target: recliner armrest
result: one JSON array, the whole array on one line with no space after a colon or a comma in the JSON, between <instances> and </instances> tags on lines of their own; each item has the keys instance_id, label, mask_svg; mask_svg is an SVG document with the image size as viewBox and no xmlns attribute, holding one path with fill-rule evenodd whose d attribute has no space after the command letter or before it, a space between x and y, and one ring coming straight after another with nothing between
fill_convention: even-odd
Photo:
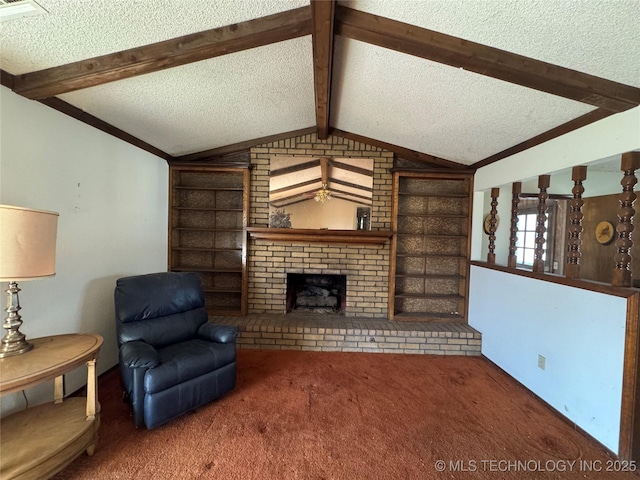
<instances>
[{"instance_id":1,"label":"recliner armrest","mask_svg":"<svg viewBox=\"0 0 640 480\"><path fill-rule=\"evenodd\" d=\"M146 368L154 368L160 364L160 359L158 354L154 347L141 341L125 342L121 347L121 360L128 368L137 368L141 367Z\"/></svg>"},{"instance_id":2,"label":"recliner armrest","mask_svg":"<svg viewBox=\"0 0 640 480\"><path fill-rule=\"evenodd\" d=\"M220 343L231 343L235 342L235 339L239 332L238 327L223 325L217 325L207 322L200 326L197 333L199 338L213 342Z\"/></svg>"}]
</instances>

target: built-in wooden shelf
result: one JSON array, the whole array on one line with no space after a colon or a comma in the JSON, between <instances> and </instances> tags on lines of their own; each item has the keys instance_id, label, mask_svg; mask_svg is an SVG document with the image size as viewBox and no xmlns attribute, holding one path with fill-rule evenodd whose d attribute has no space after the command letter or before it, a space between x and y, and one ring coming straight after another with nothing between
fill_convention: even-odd
<instances>
[{"instance_id":1,"label":"built-in wooden shelf","mask_svg":"<svg viewBox=\"0 0 640 480\"><path fill-rule=\"evenodd\" d=\"M170 166L169 264L170 271L190 271L198 273L205 293L205 306L210 315L246 315L248 287L245 229L249 211L249 170L245 168L199 165L175 165Z\"/></svg>"},{"instance_id":2,"label":"built-in wooden shelf","mask_svg":"<svg viewBox=\"0 0 640 480\"><path fill-rule=\"evenodd\" d=\"M392 229L398 233L392 238L391 247L389 318L402 321L465 321L467 308L469 241L472 182L472 175L466 172L436 172L396 170L394 174L393 192Z\"/></svg>"},{"instance_id":3,"label":"built-in wooden shelf","mask_svg":"<svg viewBox=\"0 0 640 480\"><path fill-rule=\"evenodd\" d=\"M393 233L389 231L344 230L329 230L275 228L263 227L250 227L246 229L251 238L284 242L323 244L331 243L348 244L383 244L391 238Z\"/></svg>"}]
</instances>

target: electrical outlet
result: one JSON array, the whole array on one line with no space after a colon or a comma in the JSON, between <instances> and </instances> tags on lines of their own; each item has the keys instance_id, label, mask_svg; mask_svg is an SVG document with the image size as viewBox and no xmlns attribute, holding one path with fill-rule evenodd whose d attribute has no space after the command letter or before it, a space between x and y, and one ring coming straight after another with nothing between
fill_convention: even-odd
<instances>
[{"instance_id":1,"label":"electrical outlet","mask_svg":"<svg viewBox=\"0 0 640 480\"><path fill-rule=\"evenodd\" d=\"M553 270L556 271L557 271L559 267L559 263L556 261L554 261L553 264Z\"/></svg>"},{"instance_id":2,"label":"electrical outlet","mask_svg":"<svg viewBox=\"0 0 640 480\"><path fill-rule=\"evenodd\" d=\"M542 369L540 370L545 370L546 364L546 359L544 356L540 355L538 355L538 368Z\"/></svg>"}]
</instances>

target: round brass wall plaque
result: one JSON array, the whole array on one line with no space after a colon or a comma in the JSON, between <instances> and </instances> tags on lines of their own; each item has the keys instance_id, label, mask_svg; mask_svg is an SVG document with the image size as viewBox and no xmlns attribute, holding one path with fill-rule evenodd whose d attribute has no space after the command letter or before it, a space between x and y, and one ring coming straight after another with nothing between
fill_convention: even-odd
<instances>
[{"instance_id":1,"label":"round brass wall plaque","mask_svg":"<svg viewBox=\"0 0 640 480\"><path fill-rule=\"evenodd\" d=\"M612 241L614 237L615 231L613 224L607 221L600 221L597 225L595 229L595 235L597 242L603 245L607 245Z\"/></svg>"},{"instance_id":2,"label":"round brass wall plaque","mask_svg":"<svg viewBox=\"0 0 640 480\"><path fill-rule=\"evenodd\" d=\"M490 232L490 225L491 215L487 214L484 219L483 223L483 227L484 233L488 235ZM497 230L499 223L500 220L498 215L496 215L496 221L495 226L496 230Z\"/></svg>"}]
</instances>

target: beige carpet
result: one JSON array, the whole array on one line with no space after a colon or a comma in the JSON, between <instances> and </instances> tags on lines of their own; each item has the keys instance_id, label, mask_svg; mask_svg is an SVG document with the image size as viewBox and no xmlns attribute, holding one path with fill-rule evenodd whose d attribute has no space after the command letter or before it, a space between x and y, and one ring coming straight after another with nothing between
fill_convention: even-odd
<instances>
[{"instance_id":1,"label":"beige carpet","mask_svg":"<svg viewBox=\"0 0 640 480\"><path fill-rule=\"evenodd\" d=\"M635 474L606 472L612 459L602 447L570 426L508 376L483 358L410 355L238 350L238 388L220 400L154 430L136 430L120 397L118 372L114 370L100 379L99 394L102 405L102 423L99 446L93 458L83 455L56 476L56 480L137 479L432 479L551 479L570 478L639 480Z\"/></svg>"}]
</instances>

